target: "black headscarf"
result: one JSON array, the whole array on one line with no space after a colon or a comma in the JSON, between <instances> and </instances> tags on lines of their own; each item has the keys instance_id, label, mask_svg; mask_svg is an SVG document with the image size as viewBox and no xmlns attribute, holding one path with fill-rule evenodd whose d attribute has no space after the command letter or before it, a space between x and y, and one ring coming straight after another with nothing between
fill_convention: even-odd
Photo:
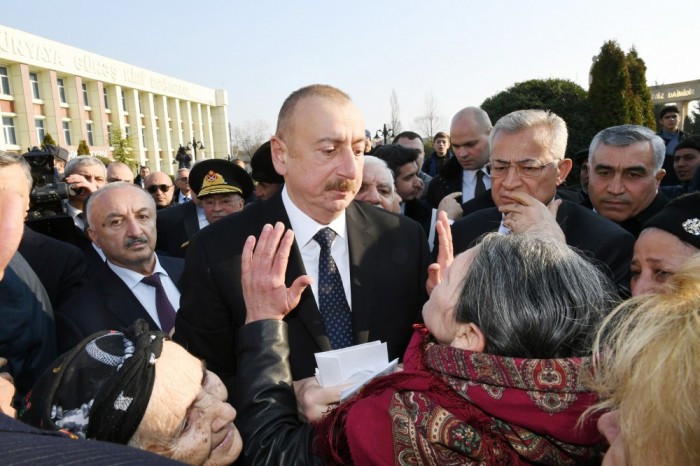
<instances>
[{"instance_id":1,"label":"black headscarf","mask_svg":"<svg viewBox=\"0 0 700 466\"><path fill-rule=\"evenodd\" d=\"M25 398L19 413L19 420L43 429L66 431L79 437L123 444L127 444L137 429L145 413L153 388L155 376L155 363L162 350L162 344L168 335L159 331L150 331L147 322L140 320L123 332L109 331L99 332L85 339L73 349L59 357L40 378Z\"/></svg>"}]
</instances>

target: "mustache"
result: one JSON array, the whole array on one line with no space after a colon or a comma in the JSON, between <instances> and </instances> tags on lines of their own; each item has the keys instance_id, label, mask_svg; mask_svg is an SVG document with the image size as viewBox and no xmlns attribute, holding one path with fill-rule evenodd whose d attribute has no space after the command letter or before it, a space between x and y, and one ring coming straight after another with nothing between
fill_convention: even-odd
<instances>
[{"instance_id":1,"label":"mustache","mask_svg":"<svg viewBox=\"0 0 700 466\"><path fill-rule=\"evenodd\" d=\"M147 236L143 235L135 238L127 238L124 242L124 246L128 248L136 244L143 244L141 243L147 244L148 242Z\"/></svg>"},{"instance_id":2,"label":"mustache","mask_svg":"<svg viewBox=\"0 0 700 466\"><path fill-rule=\"evenodd\" d=\"M353 180L337 180L333 181L329 181L325 183L324 187L324 191L330 191L353 192L355 189L357 183Z\"/></svg>"}]
</instances>

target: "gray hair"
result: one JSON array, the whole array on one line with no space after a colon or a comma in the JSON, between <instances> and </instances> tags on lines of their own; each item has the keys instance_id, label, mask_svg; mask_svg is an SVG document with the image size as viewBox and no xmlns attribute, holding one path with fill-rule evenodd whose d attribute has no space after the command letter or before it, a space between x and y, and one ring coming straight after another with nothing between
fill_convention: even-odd
<instances>
[{"instance_id":1,"label":"gray hair","mask_svg":"<svg viewBox=\"0 0 700 466\"><path fill-rule=\"evenodd\" d=\"M590 342L599 322L613 306L615 293L612 283L598 268L564 244L552 239L526 234L501 235L493 233L484 237L466 274L455 313L457 322L475 323L484 332L486 343L484 352L509 357L540 358L556 358L587 355L590 351Z\"/></svg>"},{"instance_id":2,"label":"gray hair","mask_svg":"<svg viewBox=\"0 0 700 466\"><path fill-rule=\"evenodd\" d=\"M393 193L394 189L393 174L389 168L386 162L378 157L366 155L364 158L364 167L372 166L377 167L381 170L386 172L388 180L390 180L391 188Z\"/></svg>"},{"instance_id":3,"label":"gray hair","mask_svg":"<svg viewBox=\"0 0 700 466\"><path fill-rule=\"evenodd\" d=\"M156 210L155 200L144 190L137 185L129 182L121 182L108 183L102 188L92 193L85 202L85 210L86 230L92 223L93 205L96 200L112 191L124 189L132 189L141 193L148 202L154 211Z\"/></svg>"},{"instance_id":4,"label":"gray hair","mask_svg":"<svg viewBox=\"0 0 700 466\"><path fill-rule=\"evenodd\" d=\"M595 136L590 144L588 161L591 166L595 152L600 144L619 147L626 147L639 142L648 142L653 152L653 162L656 173L662 168L665 156L666 148L664 141L650 129L646 127L638 125L621 125L604 129Z\"/></svg>"},{"instance_id":5,"label":"gray hair","mask_svg":"<svg viewBox=\"0 0 700 466\"><path fill-rule=\"evenodd\" d=\"M24 158L18 154L13 152L0 151L0 168L9 166L16 165L20 166L25 174L29 191L33 190L32 189L33 183L30 166Z\"/></svg>"},{"instance_id":6,"label":"gray hair","mask_svg":"<svg viewBox=\"0 0 700 466\"><path fill-rule=\"evenodd\" d=\"M502 131L509 134L518 133L527 129L538 127L545 129L547 133L546 142L551 156L556 160L563 160L565 157L568 135L568 130L565 122L561 117L550 111L530 109L532 110L520 110L509 113L498 120L494 127L489 139L489 145L492 146L497 134Z\"/></svg>"},{"instance_id":7,"label":"gray hair","mask_svg":"<svg viewBox=\"0 0 700 466\"><path fill-rule=\"evenodd\" d=\"M91 156L78 156L68 161L64 169L64 176L67 177L73 174L79 167L84 166L98 166L102 168L104 177L106 178L107 170L103 162L99 159L95 157Z\"/></svg>"}]
</instances>

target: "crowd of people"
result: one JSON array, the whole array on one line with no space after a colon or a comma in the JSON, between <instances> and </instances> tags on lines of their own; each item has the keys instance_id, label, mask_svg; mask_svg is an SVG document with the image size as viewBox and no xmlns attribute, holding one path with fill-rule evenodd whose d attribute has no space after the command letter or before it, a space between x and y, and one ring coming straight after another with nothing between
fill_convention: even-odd
<instances>
[{"instance_id":1,"label":"crowd of people","mask_svg":"<svg viewBox=\"0 0 700 466\"><path fill-rule=\"evenodd\" d=\"M310 85L294 92L282 103L274 135L253 154L248 169L226 159L180 160L174 176L141 165L136 176L128 165L87 156L69 158L61 148L50 148L68 193L60 239L38 233L40 224L24 218L32 206L32 172L22 155L0 152L0 366L0 444L6 463L60 464L78 460L96 464L368 464L700 464L700 412L696 408L700 354L700 139L678 130L678 108L669 105L660 113L661 132L630 124L606 128L593 137L588 150L571 155L566 122L550 111L522 109L493 122L481 108L467 107L454 114L449 130L433 135L429 154L419 133L403 131L391 143L372 148L360 110L345 92L328 85ZM317 379L315 354L378 340L386 344L389 359L400 358L400 371L374 379L341 404L341 386L323 388ZM574 165L579 165L580 185L568 182Z\"/></svg>"}]
</instances>

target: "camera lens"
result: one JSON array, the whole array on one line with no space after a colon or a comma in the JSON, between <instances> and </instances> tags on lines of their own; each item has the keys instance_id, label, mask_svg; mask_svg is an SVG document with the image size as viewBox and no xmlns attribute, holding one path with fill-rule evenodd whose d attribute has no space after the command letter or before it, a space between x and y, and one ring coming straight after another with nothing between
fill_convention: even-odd
<instances>
[{"instance_id":1,"label":"camera lens","mask_svg":"<svg viewBox=\"0 0 700 466\"><path fill-rule=\"evenodd\" d=\"M76 185L70 185L69 188L69 195L72 196L77 196L82 194L84 190L85 189L81 187L77 187Z\"/></svg>"}]
</instances>

